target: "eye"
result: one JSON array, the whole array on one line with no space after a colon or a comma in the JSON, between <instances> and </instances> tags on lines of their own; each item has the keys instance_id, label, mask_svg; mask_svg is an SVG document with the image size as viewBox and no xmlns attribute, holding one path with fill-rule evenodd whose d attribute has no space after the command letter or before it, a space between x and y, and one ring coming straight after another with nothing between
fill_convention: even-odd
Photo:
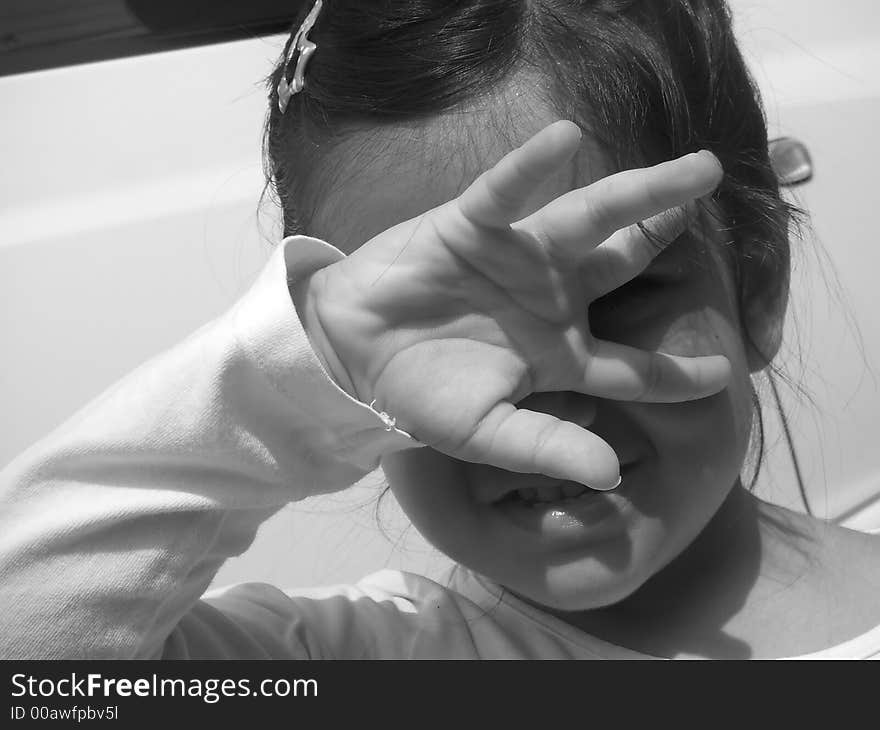
<instances>
[{"instance_id":1,"label":"eye","mask_svg":"<svg viewBox=\"0 0 880 730\"><path fill-rule=\"evenodd\" d=\"M623 308L635 308L645 304L656 306L659 297L669 296L676 287L682 285L687 278L686 269L682 262L682 256L688 256L680 243L691 238L691 232L685 231L664 249L650 264L644 271L615 290L593 301L592 305L598 309L609 308L615 310Z\"/></svg>"},{"instance_id":2,"label":"eye","mask_svg":"<svg viewBox=\"0 0 880 730\"><path fill-rule=\"evenodd\" d=\"M628 302L637 302L650 299L675 285L676 281L670 277L651 273L647 271L638 276L611 292L595 300L592 305L607 306L621 306Z\"/></svg>"},{"instance_id":3,"label":"eye","mask_svg":"<svg viewBox=\"0 0 880 730\"><path fill-rule=\"evenodd\" d=\"M591 331L596 337L613 340L621 337L622 333L648 322L656 315L664 311L663 301L670 299L671 285L663 279L644 273L617 289L591 302L588 308L588 319Z\"/></svg>"},{"instance_id":4,"label":"eye","mask_svg":"<svg viewBox=\"0 0 880 730\"><path fill-rule=\"evenodd\" d=\"M665 277L661 275L653 275L649 273L645 273L627 282L621 289L630 287L636 290L653 289L657 289L671 285L673 282L669 277Z\"/></svg>"}]
</instances>

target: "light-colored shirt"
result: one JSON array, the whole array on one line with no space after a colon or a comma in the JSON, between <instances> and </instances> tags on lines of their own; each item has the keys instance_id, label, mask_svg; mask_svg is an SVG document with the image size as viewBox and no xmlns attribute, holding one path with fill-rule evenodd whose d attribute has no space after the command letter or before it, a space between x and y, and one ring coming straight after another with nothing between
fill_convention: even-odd
<instances>
[{"instance_id":1,"label":"light-colored shirt","mask_svg":"<svg viewBox=\"0 0 880 730\"><path fill-rule=\"evenodd\" d=\"M288 291L308 274L344 256L336 248L311 237L291 237L278 247L252 287L230 310L119 381L0 472L0 658L647 658L640 654L597 639L521 601L488 580L458 565L440 582L400 571L381 571L355 584L292 591L252 582L205 593L222 562L247 550L262 523L289 502L345 488L376 468L384 452L421 446L340 388L320 365ZM879 627L853 640L806 657L880 658Z\"/></svg>"}]
</instances>

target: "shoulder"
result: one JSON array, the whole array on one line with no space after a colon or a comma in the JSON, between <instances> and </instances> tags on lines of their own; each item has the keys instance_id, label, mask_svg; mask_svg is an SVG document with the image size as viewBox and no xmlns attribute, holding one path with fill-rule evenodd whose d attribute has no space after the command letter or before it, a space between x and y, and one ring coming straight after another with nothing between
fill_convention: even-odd
<instances>
[{"instance_id":1,"label":"shoulder","mask_svg":"<svg viewBox=\"0 0 880 730\"><path fill-rule=\"evenodd\" d=\"M444 584L419 575L393 570L381 570L355 583L285 590L263 583L245 583L214 591L205 595L204 600L225 614L247 624L268 642L302 647L302 653L314 658L396 658L464 656L474 649L467 627L471 607L468 601Z\"/></svg>"},{"instance_id":2,"label":"shoulder","mask_svg":"<svg viewBox=\"0 0 880 730\"><path fill-rule=\"evenodd\" d=\"M811 591L815 602L812 608L824 616L830 627L841 641L865 634L880 627L880 534L855 530L837 524L820 521L814 526L817 548Z\"/></svg>"},{"instance_id":3,"label":"shoulder","mask_svg":"<svg viewBox=\"0 0 880 730\"><path fill-rule=\"evenodd\" d=\"M795 552L809 564L810 569L808 574L818 581L834 584L868 585L880 588L880 526L872 529L857 529L832 521L793 511L773 505L765 505L764 516L768 524L774 525L774 536L776 542Z\"/></svg>"},{"instance_id":4,"label":"shoulder","mask_svg":"<svg viewBox=\"0 0 880 730\"><path fill-rule=\"evenodd\" d=\"M836 650L865 638L876 644L880 637L880 535L852 529L839 524L772 505L762 508L764 528L762 535L763 554L760 575L764 583L758 608L759 626L774 656L791 656Z\"/></svg>"},{"instance_id":5,"label":"shoulder","mask_svg":"<svg viewBox=\"0 0 880 730\"><path fill-rule=\"evenodd\" d=\"M826 523L819 527L818 531L824 538L823 564L829 572L829 576L837 576L842 582L854 586L865 586L874 589L873 600L880 607L880 550L880 530L870 531L855 530L839 525Z\"/></svg>"}]
</instances>

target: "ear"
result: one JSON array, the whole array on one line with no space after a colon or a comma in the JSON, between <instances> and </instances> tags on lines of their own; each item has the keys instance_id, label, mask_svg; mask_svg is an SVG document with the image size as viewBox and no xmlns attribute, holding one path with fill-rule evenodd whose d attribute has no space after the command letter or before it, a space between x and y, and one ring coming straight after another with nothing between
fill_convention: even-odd
<instances>
[{"instance_id":1,"label":"ear","mask_svg":"<svg viewBox=\"0 0 880 730\"><path fill-rule=\"evenodd\" d=\"M740 261L740 277L742 296L741 323L749 370L756 373L766 368L777 355L781 345L789 296L790 262L787 241L784 251L770 251L766 245L752 247Z\"/></svg>"}]
</instances>

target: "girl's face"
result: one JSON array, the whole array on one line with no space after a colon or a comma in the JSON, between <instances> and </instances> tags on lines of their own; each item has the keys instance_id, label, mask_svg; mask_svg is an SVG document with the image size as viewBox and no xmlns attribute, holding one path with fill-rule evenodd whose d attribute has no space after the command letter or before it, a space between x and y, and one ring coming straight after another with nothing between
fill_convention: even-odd
<instances>
[{"instance_id":1,"label":"girl's face","mask_svg":"<svg viewBox=\"0 0 880 730\"><path fill-rule=\"evenodd\" d=\"M576 393L533 394L521 405L578 422L606 440L618 452L623 484L613 493L590 493L591 509L579 520L546 509L539 519L523 522L512 518L505 508L483 497L494 483L526 488L551 483L546 477L509 472L485 465L461 462L427 448L399 452L383 459L383 469L402 508L425 538L448 556L531 601L566 612L610 605L628 596L685 549L708 523L737 481L748 447L752 410L749 371L738 317L734 284L721 227L707 216L662 252L642 276L590 306L589 321L595 336L641 348L688 356L723 354L731 361L734 376L725 391L706 399L676 404L644 404L596 399ZM499 148L479 156L473 138L435 157L436 140L409 138L406 151L397 150L394 162L362 168L328 199L315 220L314 233L349 252L379 232L454 197L507 150ZM586 144L582 153L569 167L535 191L530 210L536 210L559 195L603 177L601 157ZM528 124L507 143L520 144L553 118ZM348 210L349 216L332 216L333 210Z\"/></svg>"}]
</instances>

